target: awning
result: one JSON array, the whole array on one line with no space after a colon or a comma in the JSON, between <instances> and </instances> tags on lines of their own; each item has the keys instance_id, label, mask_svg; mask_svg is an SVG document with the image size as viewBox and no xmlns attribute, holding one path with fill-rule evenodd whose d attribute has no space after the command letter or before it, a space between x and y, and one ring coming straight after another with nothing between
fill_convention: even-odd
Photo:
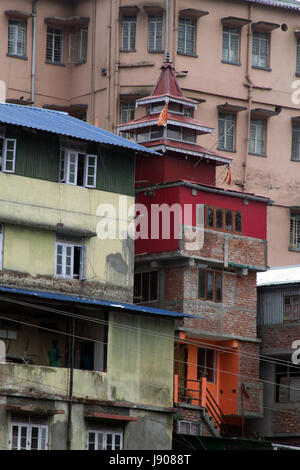
<instances>
[{"instance_id":1,"label":"awning","mask_svg":"<svg viewBox=\"0 0 300 470\"><path fill-rule=\"evenodd\" d=\"M251 118L260 119L267 119L271 117L276 116L278 113L275 111L267 109L261 108L251 109Z\"/></svg>"},{"instance_id":2,"label":"awning","mask_svg":"<svg viewBox=\"0 0 300 470\"><path fill-rule=\"evenodd\" d=\"M161 5L155 4L147 4L143 6L143 7L146 13L150 16L161 15L163 14L165 10Z\"/></svg>"},{"instance_id":3,"label":"awning","mask_svg":"<svg viewBox=\"0 0 300 470\"><path fill-rule=\"evenodd\" d=\"M294 33L296 37L296 38L300 38L300 30L295 30Z\"/></svg>"},{"instance_id":4,"label":"awning","mask_svg":"<svg viewBox=\"0 0 300 470\"><path fill-rule=\"evenodd\" d=\"M118 421L128 422L131 421L138 421L139 419L140 418L123 415L107 414L88 411L89 412L85 412L84 417L86 418L90 418L95 419L113 421L111 420Z\"/></svg>"},{"instance_id":5,"label":"awning","mask_svg":"<svg viewBox=\"0 0 300 470\"><path fill-rule=\"evenodd\" d=\"M121 15L130 16L136 16L140 10L138 6L133 6L127 5L129 6L121 6L119 9Z\"/></svg>"},{"instance_id":6,"label":"awning","mask_svg":"<svg viewBox=\"0 0 300 470\"><path fill-rule=\"evenodd\" d=\"M32 296L38 299L38 298L83 304L108 308L114 310L119 310L160 316L177 318L181 318L185 317L190 318L197 318L192 315L188 315L173 311L165 310L162 309L135 304L131 304L115 301L110 301L93 298L81 297L53 292L48 292L15 288L0 286L0 292L6 292L10 294L17 294L21 295Z\"/></svg>"},{"instance_id":7,"label":"awning","mask_svg":"<svg viewBox=\"0 0 300 470\"><path fill-rule=\"evenodd\" d=\"M65 27L66 26L87 26L89 22L89 17L80 17L76 16L68 17L62 17L52 16L54 17L49 17L45 18L45 22L49 24L53 24L53 25Z\"/></svg>"},{"instance_id":8,"label":"awning","mask_svg":"<svg viewBox=\"0 0 300 470\"><path fill-rule=\"evenodd\" d=\"M184 9L179 11L180 18L181 17L198 18L209 14L209 12L204 10L196 9L188 8L190 9Z\"/></svg>"},{"instance_id":9,"label":"awning","mask_svg":"<svg viewBox=\"0 0 300 470\"><path fill-rule=\"evenodd\" d=\"M252 26L253 31L258 32L270 32L280 27L280 24L278 24L270 22L262 21L258 21L260 22L253 23Z\"/></svg>"},{"instance_id":10,"label":"awning","mask_svg":"<svg viewBox=\"0 0 300 470\"><path fill-rule=\"evenodd\" d=\"M60 414L65 414L65 411L62 409L56 409L38 405L29 405L31 406L23 405L10 404L6 405L6 410L10 412L24 413L29 414L35 414L49 416Z\"/></svg>"},{"instance_id":11,"label":"awning","mask_svg":"<svg viewBox=\"0 0 300 470\"><path fill-rule=\"evenodd\" d=\"M237 113L241 111L247 110L247 107L236 105L225 102L226 103L217 106L217 109L222 112L229 113Z\"/></svg>"},{"instance_id":12,"label":"awning","mask_svg":"<svg viewBox=\"0 0 300 470\"><path fill-rule=\"evenodd\" d=\"M24 11L14 10L7 10L3 13L9 17L23 20L27 20L28 18L32 16L32 14Z\"/></svg>"},{"instance_id":13,"label":"awning","mask_svg":"<svg viewBox=\"0 0 300 470\"><path fill-rule=\"evenodd\" d=\"M251 23L251 20L245 18L241 18L232 16L228 16L230 17L225 17L221 19L221 21L224 26L233 27L241 27L247 24Z\"/></svg>"},{"instance_id":14,"label":"awning","mask_svg":"<svg viewBox=\"0 0 300 470\"><path fill-rule=\"evenodd\" d=\"M291 118L293 124L300 125L300 116L296 116L294 117Z\"/></svg>"}]
</instances>

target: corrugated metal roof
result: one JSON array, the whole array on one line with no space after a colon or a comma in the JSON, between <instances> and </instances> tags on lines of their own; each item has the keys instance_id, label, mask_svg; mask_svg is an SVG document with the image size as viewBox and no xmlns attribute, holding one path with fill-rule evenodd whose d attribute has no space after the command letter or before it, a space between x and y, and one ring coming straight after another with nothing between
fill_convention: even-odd
<instances>
[{"instance_id":1,"label":"corrugated metal roof","mask_svg":"<svg viewBox=\"0 0 300 470\"><path fill-rule=\"evenodd\" d=\"M195 318L195 316L183 314L178 312L134 304L130 304L116 301L108 301L95 298L81 297L51 292L47 292L8 287L4 286L0 286L0 292L6 292L12 294L17 294L53 300L57 300L69 302L79 303L110 308L115 309L135 312L168 317L180 318L184 317Z\"/></svg>"},{"instance_id":2,"label":"corrugated metal roof","mask_svg":"<svg viewBox=\"0 0 300 470\"><path fill-rule=\"evenodd\" d=\"M64 112L57 111L28 106L19 105L8 103L0 103L0 123L26 127L79 139L86 141L91 141L102 144L121 148L125 148L143 153L160 155L155 152L140 145L110 132L75 118Z\"/></svg>"},{"instance_id":3,"label":"corrugated metal roof","mask_svg":"<svg viewBox=\"0 0 300 470\"><path fill-rule=\"evenodd\" d=\"M257 287L264 286L268 286L286 284L300 283L300 265L296 265L294 266L285 266L281 267L271 268L265 272L257 273Z\"/></svg>"},{"instance_id":4,"label":"corrugated metal roof","mask_svg":"<svg viewBox=\"0 0 300 470\"><path fill-rule=\"evenodd\" d=\"M285 8L287 9L296 10L300 11L300 1L298 0L243 0L248 3L253 3L260 4L273 7Z\"/></svg>"}]
</instances>

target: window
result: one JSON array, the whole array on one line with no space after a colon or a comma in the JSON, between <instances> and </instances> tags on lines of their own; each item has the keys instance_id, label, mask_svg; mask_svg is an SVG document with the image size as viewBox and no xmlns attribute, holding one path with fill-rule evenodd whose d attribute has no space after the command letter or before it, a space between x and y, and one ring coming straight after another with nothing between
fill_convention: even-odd
<instances>
[{"instance_id":1,"label":"window","mask_svg":"<svg viewBox=\"0 0 300 470\"><path fill-rule=\"evenodd\" d=\"M72 64L79 64L87 61L87 50L88 30L86 27L82 27L79 32L70 34L69 39L69 62Z\"/></svg>"},{"instance_id":2,"label":"window","mask_svg":"<svg viewBox=\"0 0 300 470\"><path fill-rule=\"evenodd\" d=\"M300 75L300 38L297 38L297 44L296 61L296 74L297 76Z\"/></svg>"},{"instance_id":3,"label":"window","mask_svg":"<svg viewBox=\"0 0 300 470\"><path fill-rule=\"evenodd\" d=\"M178 31L178 53L183 54L191 55L195 55L195 38L196 24L195 20L188 18L179 18Z\"/></svg>"},{"instance_id":4,"label":"window","mask_svg":"<svg viewBox=\"0 0 300 470\"><path fill-rule=\"evenodd\" d=\"M144 142L157 139L163 137L164 131L162 127L154 126L150 126L152 127L147 127L139 129L137 135L137 142Z\"/></svg>"},{"instance_id":5,"label":"window","mask_svg":"<svg viewBox=\"0 0 300 470\"><path fill-rule=\"evenodd\" d=\"M198 436L202 434L202 428L201 423L197 422L181 420L179 420L177 424L178 434L181 434Z\"/></svg>"},{"instance_id":6,"label":"window","mask_svg":"<svg viewBox=\"0 0 300 470\"><path fill-rule=\"evenodd\" d=\"M212 228L218 230L233 232L238 233L242 233L242 216L241 212L237 211L233 211L229 209L221 208L206 206L205 209L205 227Z\"/></svg>"},{"instance_id":7,"label":"window","mask_svg":"<svg viewBox=\"0 0 300 470\"><path fill-rule=\"evenodd\" d=\"M90 155L78 152L78 151L62 148L60 155L60 162L59 181L67 184L74 185L83 186L89 188L95 188L97 180L97 155Z\"/></svg>"},{"instance_id":8,"label":"window","mask_svg":"<svg viewBox=\"0 0 300 470\"><path fill-rule=\"evenodd\" d=\"M240 35L240 28L227 27L223 26L223 41L222 58L223 62L231 63L234 64L238 64L239 62Z\"/></svg>"},{"instance_id":9,"label":"window","mask_svg":"<svg viewBox=\"0 0 300 470\"><path fill-rule=\"evenodd\" d=\"M149 272L137 273L134 277L134 300L136 303L149 301L153 301L158 300L158 271L151 271Z\"/></svg>"},{"instance_id":10,"label":"window","mask_svg":"<svg viewBox=\"0 0 300 470\"><path fill-rule=\"evenodd\" d=\"M2 270L3 266L3 226L4 225L0 224L0 270Z\"/></svg>"},{"instance_id":11,"label":"window","mask_svg":"<svg viewBox=\"0 0 300 470\"><path fill-rule=\"evenodd\" d=\"M9 20L8 27L8 54L19 57L25 57L26 37L26 23L22 21Z\"/></svg>"},{"instance_id":12,"label":"window","mask_svg":"<svg viewBox=\"0 0 300 470\"><path fill-rule=\"evenodd\" d=\"M12 418L10 429L10 437L9 446L10 450L48 450L48 426L47 419L43 420L35 419L29 416L28 419L24 418L20 419L16 418Z\"/></svg>"},{"instance_id":13,"label":"window","mask_svg":"<svg viewBox=\"0 0 300 470\"><path fill-rule=\"evenodd\" d=\"M236 117L234 114L220 113L219 112L218 129L218 148L222 150L235 151L235 139Z\"/></svg>"},{"instance_id":14,"label":"window","mask_svg":"<svg viewBox=\"0 0 300 470\"><path fill-rule=\"evenodd\" d=\"M291 213L290 220L290 249L295 250L300 250L300 214L296 213Z\"/></svg>"},{"instance_id":15,"label":"window","mask_svg":"<svg viewBox=\"0 0 300 470\"><path fill-rule=\"evenodd\" d=\"M265 146L266 124L266 120L258 119L251 119L250 127L249 152L250 153L257 155L264 156L265 154Z\"/></svg>"},{"instance_id":16,"label":"window","mask_svg":"<svg viewBox=\"0 0 300 470\"><path fill-rule=\"evenodd\" d=\"M124 16L122 20L122 51L127 52L131 52L135 51L136 47L136 17L134 16Z\"/></svg>"},{"instance_id":17,"label":"window","mask_svg":"<svg viewBox=\"0 0 300 470\"><path fill-rule=\"evenodd\" d=\"M286 403L289 402L300 402L300 372L298 366L278 364L277 363L275 372L276 394L276 402ZM280 361L284 361L289 362L291 357L279 357Z\"/></svg>"},{"instance_id":18,"label":"window","mask_svg":"<svg viewBox=\"0 0 300 470\"><path fill-rule=\"evenodd\" d=\"M46 62L57 64L62 64L63 60L63 34L62 30L51 27L48 27L47 31L46 54Z\"/></svg>"},{"instance_id":19,"label":"window","mask_svg":"<svg viewBox=\"0 0 300 470\"><path fill-rule=\"evenodd\" d=\"M86 279L87 247L83 243L83 239L79 237L69 237L61 235L57 235L56 238L55 269L55 275L62 278L79 279L81 280Z\"/></svg>"},{"instance_id":20,"label":"window","mask_svg":"<svg viewBox=\"0 0 300 470\"><path fill-rule=\"evenodd\" d=\"M197 380L201 380L202 376L206 377L208 382L210 382L214 383L215 381L215 354L214 350L210 349L208 349L198 348L197 355Z\"/></svg>"},{"instance_id":21,"label":"window","mask_svg":"<svg viewBox=\"0 0 300 470\"><path fill-rule=\"evenodd\" d=\"M252 66L265 69L269 67L269 61L270 37L269 33L253 32L252 51Z\"/></svg>"},{"instance_id":22,"label":"window","mask_svg":"<svg viewBox=\"0 0 300 470\"><path fill-rule=\"evenodd\" d=\"M15 139L0 137L0 171L8 173L14 173L15 171L16 149L16 139Z\"/></svg>"},{"instance_id":23,"label":"window","mask_svg":"<svg viewBox=\"0 0 300 470\"><path fill-rule=\"evenodd\" d=\"M300 319L299 308L299 296L295 295L297 296L284 296L283 299L283 320L286 321L297 321Z\"/></svg>"},{"instance_id":24,"label":"window","mask_svg":"<svg viewBox=\"0 0 300 470\"><path fill-rule=\"evenodd\" d=\"M89 430L87 437L87 450L122 450L123 440L122 432L99 431Z\"/></svg>"},{"instance_id":25,"label":"window","mask_svg":"<svg viewBox=\"0 0 300 470\"><path fill-rule=\"evenodd\" d=\"M123 124L127 123L133 120L135 115L135 103L133 102L121 102L120 107L120 123ZM121 136L125 138L129 138L131 133L121 132Z\"/></svg>"},{"instance_id":26,"label":"window","mask_svg":"<svg viewBox=\"0 0 300 470\"><path fill-rule=\"evenodd\" d=\"M150 16L149 19L148 41L148 51L151 52L162 52L162 32L163 24L162 17L160 16Z\"/></svg>"},{"instance_id":27,"label":"window","mask_svg":"<svg viewBox=\"0 0 300 470\"><path fill-rule=\"evenodd\" d=\"M167 125L167 138L174 139L172 140L177 140L194 143L196 142L196 131L193 129L171 125Z\"/></svg>"},{"instance_id":28,"label":"window","mask_svg":"<svg viewBox=\"0 0 300 470\"><path fill-rule=\"evenodd\" d=\"M300 126L298 125L293 125L292 128L292 150L291 152L292 154L291 159L295 161L299 161L300 159Z\"/></svg>"},{"instance_id":29,"label":"window","mask_svg":"<svg viewBox=\"0 0 300 470\"><path fill-rule=\"evenodd\" d=\"M199 269L198 274L198 297L201 299L217 302L222 302L222 272L210 270Z\"/></svg>"}]
</instances>

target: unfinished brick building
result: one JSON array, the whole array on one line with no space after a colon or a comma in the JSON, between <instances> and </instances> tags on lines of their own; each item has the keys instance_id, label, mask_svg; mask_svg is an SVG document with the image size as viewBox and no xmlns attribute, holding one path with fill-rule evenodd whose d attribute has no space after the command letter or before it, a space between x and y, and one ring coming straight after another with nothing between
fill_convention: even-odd
<instances>
[{"instance_id":1,"label":"unfinished brick building","mask_svg":"<svg viewBox=\"0 0 300 470\"><path fill-rule=\"evenodd\" d=\"M181 434L216 435L246 435L248 419L263 417L262 387L259 378L259 340L257 336L256 309L256 273L266 269L266 222L267 198L230 189L230 174L231 160L212 150L214 138L210 150L197 144L198 135L211 134L214 130L192 117L198 103L184 97L176 79L172 63L166 58L152 95L137 101L137 106L145 106L148 114L118 127L119 131L129 133L140 143L162 153L162 157L142 158L136 162L136 201L140 210L136 228L140 235L135 242L135 302L165 308L194 315L177 324L175 344L174 403L179 412L175 428L176 438ZM216 167L220 165L228 165L227 189L215 187Z\"/></svg>"}]
</instances>

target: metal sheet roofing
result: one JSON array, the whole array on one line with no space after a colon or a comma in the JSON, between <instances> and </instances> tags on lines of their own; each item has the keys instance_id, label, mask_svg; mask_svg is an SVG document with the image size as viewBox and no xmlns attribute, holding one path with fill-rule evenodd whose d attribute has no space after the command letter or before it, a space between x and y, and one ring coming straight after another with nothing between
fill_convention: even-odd
<instances>
[{"instance_id":1,"label":"metal sheet roofing","mask_svg":"<svg viewBox=\"0 0 300 470\"><path fill-rule=\"evenodd\" d=\"M154 154L158 155L157 153L138 144L95 126L75 118L64 112L57 111L28 106L19 105L8 103L0 103L0 123L26 127L79 139L86 141L90 141L105 145L128 149L142 153Z\"/></svg>"},{"instance_id":2,"label":"metal sheet roofing","mask_svg":"<svg viewBox=\"0 0 300 470\"><path fill-rule=\"evenodd\" d=\"M298 0L244 0L245 2L250 3L262 4L263 5L274 7L284 8L292 10L296 10L300 11L300 1Z\"/></svg>"},{"instance_id":3,"label":"metal sheet roofing","mask_svg":"<svg viewBox=\"0 0 300 470\"><path fill-rule=\"evenodd\" d=\"M294 266L288 266L272 268L266 271L257 274L257 287L264 286L268 286L286 284L300 283L300 268L299 264Z\"/></svg>"},{"instance_id":4,"label":"metal sheet roofing","mask_svg":"<svg viewBox=\"0 0 300 470\"><path fill-rule=\"evenodd\" d=\"M52 300L57 300L76 303L85 304L114 309L154 315L177 318L189 317L190 318L195 318L194 316L183 314L178 312L134 304L130 304L116 301L110 301L93 298L75 296L52 292L47 292L8 287L4 286L0 286L0 292L30 296Z\"/></svg>"}]
</instances>

